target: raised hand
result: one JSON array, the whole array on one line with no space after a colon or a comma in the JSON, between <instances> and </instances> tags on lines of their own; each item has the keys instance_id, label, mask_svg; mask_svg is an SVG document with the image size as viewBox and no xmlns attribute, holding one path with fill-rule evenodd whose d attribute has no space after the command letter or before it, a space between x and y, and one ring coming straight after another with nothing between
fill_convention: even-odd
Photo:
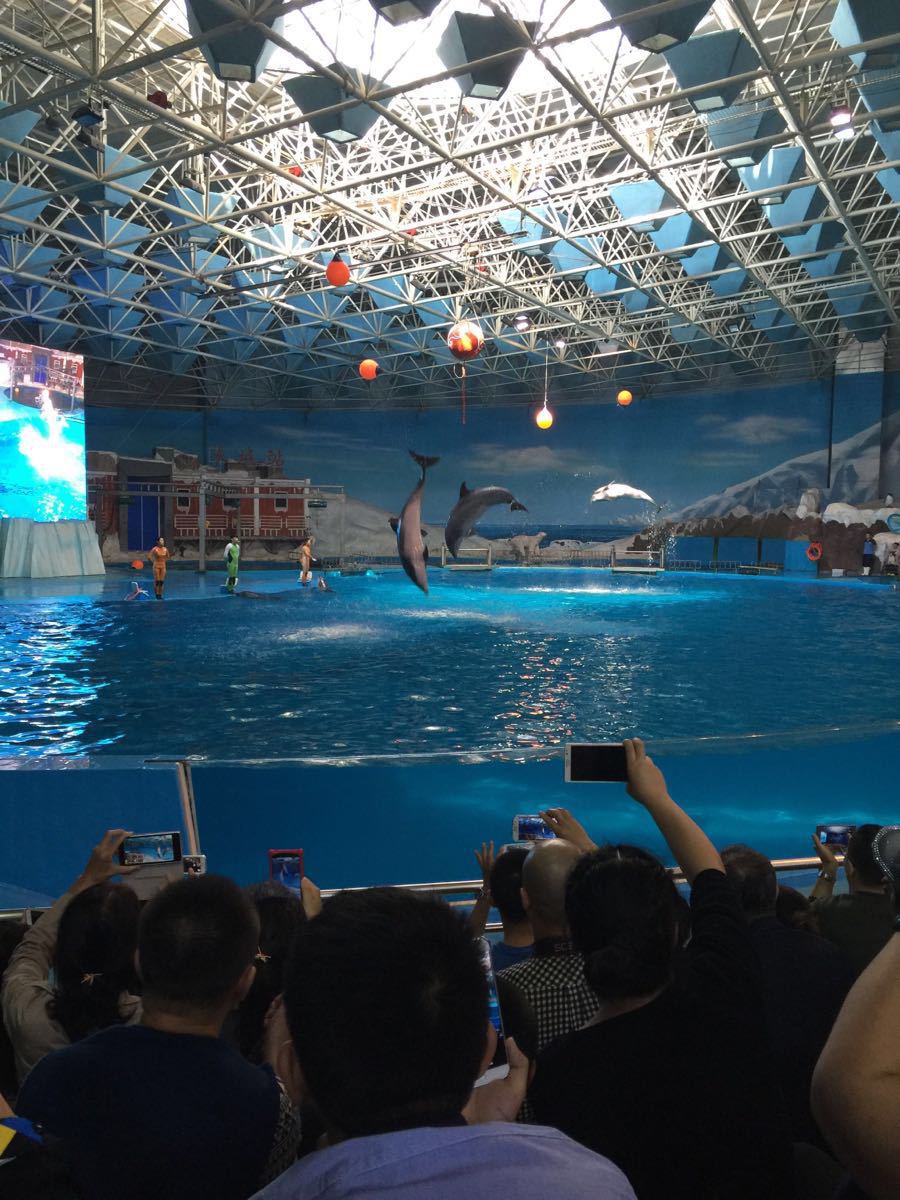
<instances>
[{"instance_id":1,"label":"raised hand","mask_svg":"<svg viewBox=\"0 0 900 1200\"><path fill-rule=\"evenodd\" d=\"M115 875L125 875L131 873L135 868L122 866L114 859L123 841L129 836L131 832L121 829L113 829L107 831L96 846L92 850L87 864L74 885L81 891L107 881Z\"/></svg>"},{"instance_id":2,"label":"raised hand","mask_svg":"<svg viewBox=\"0 0 900 1200\"><path fill-rule=\"evenodd\" d=\"M589 836L581 823L566 808L557 807L547 809L539 814L557 836L571 843L586 852L596 849L596 845Z\"/></svg>"},{"instance_id":3,"label":"raised hand","mask_svg":"<svg viewBox=\"0 0 900 1200\"><path fill-rule=\"evenodd\" d=\"M652 808L655 804L664 803L670 799L664 775L647 754L643 741L639 738L624 740L628 778L627 790L630 796L648 808Z\"/></svg>"}]
</instances>

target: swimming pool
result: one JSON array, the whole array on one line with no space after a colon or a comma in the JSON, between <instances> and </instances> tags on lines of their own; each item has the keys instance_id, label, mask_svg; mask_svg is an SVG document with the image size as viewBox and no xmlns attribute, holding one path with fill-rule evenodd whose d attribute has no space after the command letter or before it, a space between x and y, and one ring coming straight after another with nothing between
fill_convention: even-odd
<instances>
[{"instance_id":1,"label":"swimming pool","mask_svg":"<svg viewBox=\"0 0 900 1200\"><path fill-rule=\"evenodd\" d=\"M508 568L472 575L431 572L431 595L423 597L398 570L360 577L331 576L334 595L298 589L294 572L248 571L241 583L267 599L238 599L221 593L221 575L170 571L164 602L122 603L129 577L121 570L95 582L0 583L0 754L29 768L47 754L87 755L112 769L145 758L191 756L200 835L211 866L246 883L264 874L268 846L304 845L309 873L325 887L471 876L473 847L485 838L508 841L512 815L556 803L575 808L598 838L631 839L666 854L649 820L615 785L567 788L562 779L561 745L570 739L616 739L636 731L649 739L674 792L719 843L743 839L780 858L806 855L818 820L898 820L896 764L900 759L900 648L895 633L900 597L880 584L689 574L640 578L587 569ZM90 830L78 826L90 782L66 793L57 772L39 772L24 791L0 774L7 797L22 796L22 838L39 837L45 852L42 872L21 869L12 839L0 878L53 893L77 868L101 826L126 820L114 798L90 809ZM167 809L141 800L148 822L172 820Z\"/></svg>"},{"instance_id":2,"label":"swimming pool","mask_svg":"<svg viewBox=\"0 0 900 1200\"><path fill-rule=\"evenodd\" d=\"M38 589L5 583L0 606L0 748L8 756L62 753L192 756L220 759L347 758L358 756L561 746L566 740L614 740L635 730L652 739L776 733L818 726L879 723L900 715L900 643L896 635L900 596L882 585L674 573L647 579L588 569L502 568L474 575L431 572L431 595L420 595L398 570L357 577L332 577L333 594L298 588L293 571L247 572L241 584L265 598L239 599L222 594L220 576L171 571L164 602L125 603L126 575L112 572L91 594L46 596Z\"/></svg>"}]
</instances>

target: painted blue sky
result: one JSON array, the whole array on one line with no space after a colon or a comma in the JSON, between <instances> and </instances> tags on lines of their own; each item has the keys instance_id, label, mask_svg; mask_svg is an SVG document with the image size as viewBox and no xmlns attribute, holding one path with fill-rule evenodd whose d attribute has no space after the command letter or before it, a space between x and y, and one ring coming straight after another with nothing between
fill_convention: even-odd
<instances>
[{"instance_id":1,"label":"painted blue sky","mask_svg":"<svg viewBox=\"0 0 900 1200\"><path fill-rule=\"evenodd\" d=\"M471 488L495 483L508 487L529 509L529 520L548 523L599 524L645 516L645 507L626 500L591 506L591 491L613 479L641 488L673 510L769 469L794 456L822 449L828 440L828 383L810 383L790 388L745 390L733 395L682 396L636 400L628 410L609 405L557 406L554 426L545 434L535 428L532 408L470 409L465 427L454 410L327 412L213 410L208 416L207 444L210 461L217 446L230 458L249 448L263 461L270 450L283 452L286 473L324 483L343 484L351 495L396 512L416 480L418 470L406 455L409 447L442 460L429 474L424 513L427 520L442 521L454 503L463 479ZM145 455L157 444L199 453L202 446L202 418L196 414L90 409L88 425L88 447ZM871 420L869 398L861 396L857 422L851 403L843 408L843 422L860 428ZM490 515L502 521L503 509Z\"/></svg>"}]
</instances>

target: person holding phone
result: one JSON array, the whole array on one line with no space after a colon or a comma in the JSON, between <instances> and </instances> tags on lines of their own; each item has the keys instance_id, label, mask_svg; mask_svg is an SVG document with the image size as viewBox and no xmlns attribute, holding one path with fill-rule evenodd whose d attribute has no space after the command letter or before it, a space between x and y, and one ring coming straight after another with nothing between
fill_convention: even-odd
<instances>
[{"instance_id":1,"label":"person holding phone","mask_svg":"<svg viewBox=\"0 0 900 1200\"><path fill-rule=\"evenodd\" d=\"M862 972L881 950L891 936L894 917L894 906L885 884L883 873L873 856L873 845L881 826L877 824L867 823L857 827L848 839L843 865L848 885L848 893L834 896L834 888L842 864L830 846L814 834L813 842L822 865L818 878L810 897L820 933L843 951L857 975Z\"/></svg>"},{"instance_id":2,"label":"person holding phone","mask_svg":"<svg viewBox=\"0 0 900 1200\"><path fill-rule=\"evenodd\" d=\"M638 738L624 741L629 794L642 806L668 844L691 889L692 935L688 948L680 952L678 895L670 874L653 855L634 845L599 846L576 862L566 888L566 913L574 947L584 955L584 974L597 996L598 1012L588 1025L555 1041L540 1054L530 1096L538 1118L610 1158L626 1173L641 1200L671 1200L673 1194L707 1200L715 1198L784 1200L793 1195L792 1147L765 1026L759 966L735 887L726 876L720 856L704 832L670 797L664 777Z\"/></svg>"}]
</instances>

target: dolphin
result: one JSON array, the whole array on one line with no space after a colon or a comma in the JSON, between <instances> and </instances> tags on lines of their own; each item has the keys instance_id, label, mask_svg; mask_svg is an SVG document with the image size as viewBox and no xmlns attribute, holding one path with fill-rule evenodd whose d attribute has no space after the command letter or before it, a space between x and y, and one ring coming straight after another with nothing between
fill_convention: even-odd
<instances>
[{"instance_id":1,"label":"dolphin","mask_svg":"<svg viewBox=\"0 0 900 1200\"><path fill-rule=\"evenodd\" d=\"M612 500L617 498L628 497L648 501L653 504L657 503L650 495L643 491L621 483L611 482L597 489L590 498L592 502Z\"/></svg>"},{"instance_id":2,"label":"dolphin","mask_svg":"<svg viewBox=\"0 0 900 1200\"><path fill-rule=\"evenodd\" d=\"M422 469L422 475L403 507L399 518L391 517L388 523L397 535L398 551L402 566L407 575L424 593L428 594L427 564L428 550L424 543L421 522L421 505L427 469L439 462L439 457L422 456L410 450L409 454Z\"/></svg>"},{"instance_id":3,"label":"dolphin","mask_svg":"<svg viewBox=\"0 0 900 1200\"><path fill-rule=\"evenodd\" d=\"M511 511L528 511L507 489L494 486L469 490L464 481L460 487L459 498L448 518L445 530L445 542L452 555L457 558L460 541L471 533L475 524L489 507L508 503Z\"/></svg>"}]
</instances>

